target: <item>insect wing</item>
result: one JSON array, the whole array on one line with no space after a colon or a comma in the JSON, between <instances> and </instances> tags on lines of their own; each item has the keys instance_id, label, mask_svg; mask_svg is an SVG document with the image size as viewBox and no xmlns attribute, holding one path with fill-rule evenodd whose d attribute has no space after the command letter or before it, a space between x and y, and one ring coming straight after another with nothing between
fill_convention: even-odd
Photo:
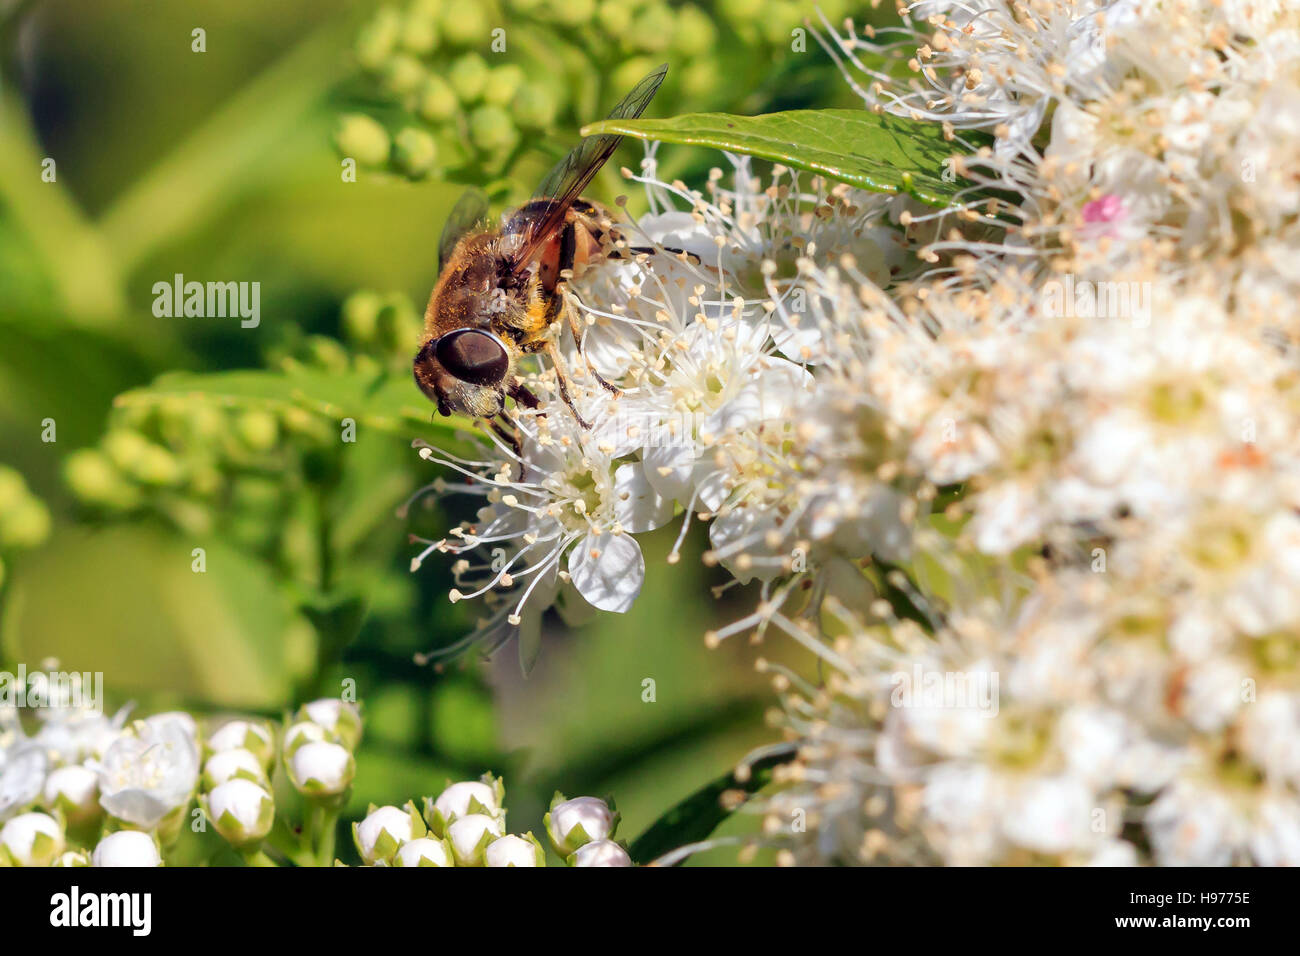
<instances>
[{"instance_id":1,"label":"insect wing","mask_svg":"<svg viewBox=\"0 0 1300 956\"><path fill-rule=\"evenodd\" d=\"M618 134L603 134L585 139L552 169L534 195L533 203L545 203L545 211L530 220L516 260L521 269L527 267L538 253L541 247L561 225L569 208L587 187L599 170L615 151L623 137ZM635 118L641 115L655 95L667 73L668 65L664 64L646 76L609 114L609 119Z\"/></svg>"},{"instance_id":2,"label":"insect wing","mask_svg":"<svg viewBox=\"0 0 1300 956\"><path fill-rule=\"evenodd\" d=\"M475 231L487 221L489 212L488 200L484 194L471 188L462 194L448 216L439 240L439 272L443 271L459 240L469 233Z\"/></svg>"}]
</instances>

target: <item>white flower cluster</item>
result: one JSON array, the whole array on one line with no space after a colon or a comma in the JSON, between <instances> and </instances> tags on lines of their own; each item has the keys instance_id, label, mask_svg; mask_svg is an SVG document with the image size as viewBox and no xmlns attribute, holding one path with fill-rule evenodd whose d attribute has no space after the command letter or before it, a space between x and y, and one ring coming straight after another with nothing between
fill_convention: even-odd
<instances>
[{"instance_id":1,"label":"white flower cluster","mask_svg":"<svg viewBox=\"0 0 1300 956\"><path fill-rule=\"evenodd\" d=\"M514 410L524 449L521 455L496 438L472 460L418 443L423 456L456 473L457 481L440 477L420 494L466 493L486 499L476 518L439 541L426 541L413 569L435 552L457 555L452 601L483 598L491 612L463 645L485 641L490 649L518 633L525 660L536 655L539 612L554 604L568 617L587 609L624 612L632 605L644 581L645 561L635 536L680 519L680 544L695 514L708 521L716 559L743 581L779 575L800 559L794 544L803 506L784 493L767 502L770 475L782 468L803 414L819 400L812 366L826 358L827 342L807 321L812 291L801 275L801 262L821 250L854 257L863 273L884 284L900 273L915 243L896 222L907 202L814 184L806 188L782 170L766 189L738 158L735 189L722 188L720 169L710 179L710 198L653 179L653 161L642 178L654 212L626 231L624 256L588 270L575 281L569 304L581 318L584 348L569 352L569 388L590 428L584 428L560 403L555 369L529 375L527 385L545 398L541 411ZM620 390L617 399L596 383L597 376ZM883 496L880 521L888 526L888 499Z\"/></svg>"},{"instance_id":2,"label":"white flower cluster","mask_svg":"<svg viewBox=\"0 0 1300 956\"><path fill-rule=\"evenodd\" d=\"M305 704L285 724L240 717L201 723L185 712L162 713L127 724L125 710L109 720L87 706L51 706L34 710L40 730L29 736L16 706L0 708L0 866L161 866L179 846L184 828L204 833L209 826L250 865L340 866L334 855L335 823L351 792L362 729L360 710L350 701L327 698ZM440 795L416 805L373 807L352 827L356 848L366 866L546 866L546 851L533 833L510 834L505 831L504 783L488 774L476 781L450 783ZM619 817L607 802L591 797L565 798L557 793L543 822L551 849L570 866L632 866L627 850L614 839Z\"/></svg>"},{"instance_id":3,"label":"white flower cluster","mask_svg":"<svg viewBox=\"0 0 1300 956\"><path fill-rule=\"evenodd\" d=\"M624 611L638 593L645 565L634 535L671 521L708 520L712 560L761 591L755 612L709 637L778 630L814 652L822 665L815 680L770 664L798 757L780 773L786 789L766 803L764 833L789 862L1300 864L1300 290L1300 15L1292 4L1220 1L929 0L906 5L899 28L825 40L871 108L946 126L966 181L958 208L939 210L777 173L764 189L740 158L731 190L715 174L706 195L655 180L653 157L641 175L654 211L624 233L629 247L658 250L591 268L572 283L585 346L567 360L587 431L555 400L554 369L530 377L548 412L518 412L524 455L496 443L473 462L425 448L462 479L430 488L485 496L479 520L425 550L456 553L461 597L491 602L477 640L521 634L526 659L536 653L536 612L551 604ZM620 389L616 398L597 385L592 370ZM894 55L914 71L900 82Z\"/></svg>"},{"instance_id":4,"label":"white flower cluster","mask_svg":"<svg viewBox=\"0 0 1300 956\"><path fill-rule=\"evenodd\" d=\"M371 807L366 817L353 827L354 840L361 858L369 866L482 867L546 867L546 851L531 831L520 834L507 834L503 782L489 773L479 780L451 783L435 798L423 797L421 811L412 801L403 806ZM619 817L606 802L589 796L566 800L557 793L543 822L552 849L571 866L632 866L632 861L623 846L613 840Z\"/></svg>"},{"instance_id":5,"label":"white flower cluster","mask_svg":"<svg viewBox=\"0 0 1300 956\"><path fill-rule=\"evenodd\" d=\"M127 708L110 719L91 706L52 705L34 710L37 731L29 736L16 706L0 712L0 864L27 866L159 866L186 826L204 830L209 823L234 849L256 854L275 820L272 778L280 755L288 782L308 801L337 810L346 797L355 769L352 752L360 738L361 726L358 708L342 700L324 699L305 705L282 733L270 723L240 718L213 723L204 737L199 721L184 711L163 713L127 723ZM298 855L295 862L309 862L308 855Z\"/></svg>"}]
</instances>

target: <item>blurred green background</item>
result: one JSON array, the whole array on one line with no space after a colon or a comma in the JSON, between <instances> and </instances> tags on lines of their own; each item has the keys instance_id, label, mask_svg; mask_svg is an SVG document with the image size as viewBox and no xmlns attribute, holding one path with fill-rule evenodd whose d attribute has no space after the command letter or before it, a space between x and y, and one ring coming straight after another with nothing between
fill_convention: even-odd
<instances>
[{"instance_id":1,"label":"blurred green background","mask_svg":"<svg viewBox=\"0 0 1300 956\"><path fill-rule=\"evenodd\" d=\"M112 707L134 700L142 713L181 706L201 714L245 711L273 716L353 680L367 720L349 819L372 803L399 803L488 769L505 775L513 829L537 828L552 790L616 796L628 838L771 735L761 719L768 695L751 667L757 649L739 643L708 652L700 635L752 605L742 589L715 600L698 537L676 567L664 562L675 527L647 538L648 582L633 612L572 629L552 618L538 667L523 679L513 648L436 670L414 664L413 654L450 643L472 628L473 606L447 603L448 561L434 557L412 575L407 533L437 534L465 516L466 502L450 499L399 517L401 502L435 475L408 447L432 412L410 382L409 359L435 273L438 232L463 183L487 187L499 204L523 197L546 168L652 64L667 60L673 69L652 115L716 108L744 111L853 102L811 35L795 53L790 31L816 12L811 3L723 0L715 4L600 1L377 5L328 0L225 0L220 4L0 0L0 549L0 669L56 657L64 669L103 671ZM261 324L245 329L236 318L156 318L152 286L180 272L190 281L259 281ZM698 181L721 157L702 151L665 151L663 174ZM595 192L609 198L620 188L611 170L637 161L641 146L627 143ZM508 50L494 55L484 30L505 24ZM371 148L350 183L341 157ZM355 444L338 440L343 416L358 421ZM656 702L642 701L643 679L656 681ZM699 858L729 863L732 850Z\"/></svg>"}]
</instances>

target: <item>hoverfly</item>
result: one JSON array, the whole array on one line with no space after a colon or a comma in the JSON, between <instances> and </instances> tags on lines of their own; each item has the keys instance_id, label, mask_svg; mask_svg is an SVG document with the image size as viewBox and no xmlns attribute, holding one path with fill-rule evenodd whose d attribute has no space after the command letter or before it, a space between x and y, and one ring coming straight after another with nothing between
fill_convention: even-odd
<instances>
[{"instance_id":1,"label":"hoverfly","mask_svg":"<svg viewBox=\"0 0 1300 956\"><path fill-rule=\"evenodd\" d=\"M479 192L466 193L452 211L439 245L440 272L425 313L424 338L414 360L415 381L443 415L461 413L491 422L498 435L518 448L518 436L493 420L499 416L510 426L504 410L507 396L527 408L537 408L540 400L523 385L516 372L521 355L544 352L554 365L561 397L582 427L589 427L573 404L558 347L562 312L581 354L578 318L564 305L565 279L584 267L629 251L639 253L653 250L626 249L607 209L580 196L620 143L622 136L607 134L586 139L552 169L530 201L493 226L486 221L487 201ZM667 74L666 64L647 75L613 110L609 118L635 118L645 110ZM613 395L619 392L588 366L590 373Z\"/></svg>"}]
</instances>

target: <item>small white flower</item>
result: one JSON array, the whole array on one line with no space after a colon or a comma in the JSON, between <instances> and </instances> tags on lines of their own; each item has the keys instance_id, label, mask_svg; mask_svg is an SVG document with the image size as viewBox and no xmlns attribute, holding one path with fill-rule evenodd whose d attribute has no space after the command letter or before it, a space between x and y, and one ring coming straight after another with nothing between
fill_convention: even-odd
<instances>
[{"instance_id":1,"label":"small white flower","mask_svg":"<svg viewBox=\"0 0 1300 956\"><path fill-rule=\"evenodd\" d=\"M434 867L447 867L454 866L455 862L444 841L427 837L422 837L407 842L400 847L394 859L394 866L415 867L419 866Z\"/></svg>"},{"instance_id":2,"label":"small white flower","mask_svg":"<svg viewBox=\"0 0 1300 956\"><path fill-rule=\"evenodd\" d=\"M45 751L38 745L23 740L5 753L0 754L3 759L0 763L0 822L10 818L32 804L39 798L47 772L49 761Z\"/></svg>"},{"instance_id":3,"label":"small white flower","mask_svg":"<svg viewBox=\"0 0 1300 956\"><path fill-rule=\"evenodd\" d=\"M57 820L47 814L36 812L29 812L13 817L0 828L0 856L6 857L12 865L23 867L48 867L64 850L65 842L63 830Z\"/></svg>"},{"instance_id":4,"label":"small white flower","mask_svg":"<svg viewBox=\"0 0 1300 956\"><path fill-rule=\"evenodd\" d=\"M578 797L553 804L545 819L545 826L557 854L565 858L587 842L609 839L617 826L617 816L604 801L593 797Z\"/></svg>"},{"instance_id":5,"label":"small white flower","mask_svg":"<svg viewBox=\"0 0 1300 956\"><path fill-rule=\"evenodd\" d=\"M411 840L425 835L423 826L413 808L408 807L385 806L372 809L363 820L354 825L354 840L360 855L367 865L373 865L381 861L386 863L391 862L398 849Z\"/></svg>"},{"instance_id":6,"label":"small white flower","mask_svg":"<svg viewBox=\"0 0 1300 956\"><path fill-rule=\"evenodd\" d=\"M538 843L531 839L511 834L499 837L488 844L484 853L484 864L488 867L531 867L544 866L544 853Z\"/></svg>"},{"instance_id":7,"label":"small white flower","mask_svg":"<svg viewBox=\"0 0 1300 956\"><path fill-rule=\"evenodd\" d=\"M112 719L99 713L74 710L57 712L59 716L44 721L34 739L55 763L74 764L90 759L100 759L111 744L121 736L129 708L122 708Z\"/></svg>"},{"instance_id":8,"label":"small white flower","mask_svg":"<svg viewBox=\"0 0 1300 956\"><path fill-rule=\"evenodd\" d=\"M319 741L303 744L296 748L288 758L287 763L290 778L295 788L309 796L332 796L343 793L350 785L355 773L355 762L353 756L344 746L328 741Z\"/></svg>"},{"instance_id":9,"label":"small white flower","mask_svg":"<svg viewBox=\"0 0 1300 956\"><path fill-rule=\"evenodd\" d=\"M106 835L98 844L92 854L91 865L95 867L155 867L163 865L155 840L146 833L132 830L123 830Z\"/></svg>"},{"instance_id":10,"label":"small white flower","mask_svg":"<svg viewBox=\"0 0 1300 956\"><path fill-rule=\"evenodd\" d=\"M169 814L182 808L190 799L199 778L198 751L183 725L175 720L153 725L138 721L130 733L124 735L111 745L98 767L101 805L113 816L130 824L147 829L153 829Z\"/></svg>"},{"instance_id":11,"label":"small white flower","mask_svg":"<svg viewBox=\"0 0 1300 956\"><path fill-rule=\"evenodd\" d=\"M209 736L208 745L212 751L217 752L233 749L245 749L255 753L264 767L269 767L274 754L274 739L270 730L263 723L240 719L234 719L223 724Z\"/></svg>"},{"instance_id":12,"label":"small white flower","mask_svg":"<svg viewBox=\"0 0 1300 956\"><path fill-rule=\"evenodd\" d=\"M503 835L503 824L500 819L481 814L470 814L452 821L447 829L447 838L452 848L458 866L482 866L484 861L484 851L491 841Z\"/></svg>"},{"instance_id":13,"label":"small white flower","mask_svg":"<svg viewBox=\"0 0 1300 956\"><path fill-rule=\"evenodd\" d=\"M274 820L274 800L260 784L248 779L235 777L217 786L204 797L205 808L217 831L232 845L243 846L261 841L269 833Z\"/></svg>"},{"instance_id":14,"label":"small white flower","mask_svg":"<svg viewBox=\"0 0 1300 956\"><path fill-rule=\"evenodd\" d=\"M97 815L101 810L98 800L98 776L94 770L82 765L70 765L53 770L46 779L43 791L43 799L46 805L61 812L69 823L81 823Z\"/></svg>"},{"instance_id":15,"label":"small white flower","mask_svg":"<svg viewBox=\"0 0 1300 956\"><path fill-rule=\"evenodd\" d=\"M570 858L571 865L577 867L632 867L633 863L629 855L623 847L611 840L594 840L576 849Z\"/></svg>"},{"instance_id":16,"label":"small white flower","mask_svg":"<svg viewBox=\"0 0 1300 956\"><path fill-rule=\"evenodd\" d=\"M1167 866L1226 866L1232 864L1246 840L1245 823L1236 810L1230 797L1214 789L1180 779L1163 791L1147 812L1145 823L1151 838L1156 864Z\"/></svg>"},{"instance_id":17,"label":"small white flower","mask_svg":"<svg viewBox=\"0 0 1300 956\"><path fill-rule=\"evenodd\" d=\"M252 752L242 748L235 748L214 753L205 763L203 770L203 783L205 788L209 790L237 777L264 784L267 779L266 774L259 758Z\"/></svg>"},{"instance_id":18,"label":"small white flower","mask_svg":"<svg viewBox=\"0 0 1300 956\"><path fill-rule=\"evenodd\" d=\"M1063 776L1052 778L1028 781L1015 789L1003 821L1003 831L1016 844L1049 854L1059 854L1087 845L1091 842L1090 815L1097 802L1090 788L1081 782Z\"/></svg>"},{"instance_id":19,"label":"small white flower","mask_svg":"<svg viewBox=\"0 0 1300 956\"><path fill-rule=\"evenodd\" d=\"M306 743L332 740L332 734L319 724L306 720L291 724L283 733L283 752L287 755L292 754L296 748Z\"/></svg>"},{"instance_id":20,"label":"small white flower","mask_svg":"<svg viewBox=\"0 0 1300 956\"><path fill-rule=\"evenodd\" d=\"M145 723L156 726L175 721L182 727L191 739L197 743L199 739L199 730L197 722L192 715L182 711L170 711L153 715L144 719Z\"/></svg>"},{"instance_id":21,"label":"small white flower","mask_svg":"<svg viewBox=\"0 0 1300 956\"><path fill-rule=\"evenodd\" d=\"M324 698L309 703L303 706L302 711L305 718L332 733L350 749L355 749L361 738L361 718L356 706L352 703L335 698Z\"/></svg>"},{"instance_id":22,"label":"small white flower","mask_svg":"<svg viewBox=\"0 0 1300 956\"><path fill-rule=\"evenodd\" d=\"M434 800L425 797L424 817L435 834L445 834L448 823L455 819L474 814L483 814L496 818L504 818L501 800L503 789L500 780L493 778L482 781L464 781L451 784Z\"/></svg>"},{"instance_id":23,"label":"small white flower","mask_svg":"<svg viewBox=\"0 0 1300 956\"><path fill-rule=\"evenodd\" d=\"M86 850L67 850L58 856L50 865L51 867L68 868L91 867L91 856Z\"/></svg>"}]
</instances>

